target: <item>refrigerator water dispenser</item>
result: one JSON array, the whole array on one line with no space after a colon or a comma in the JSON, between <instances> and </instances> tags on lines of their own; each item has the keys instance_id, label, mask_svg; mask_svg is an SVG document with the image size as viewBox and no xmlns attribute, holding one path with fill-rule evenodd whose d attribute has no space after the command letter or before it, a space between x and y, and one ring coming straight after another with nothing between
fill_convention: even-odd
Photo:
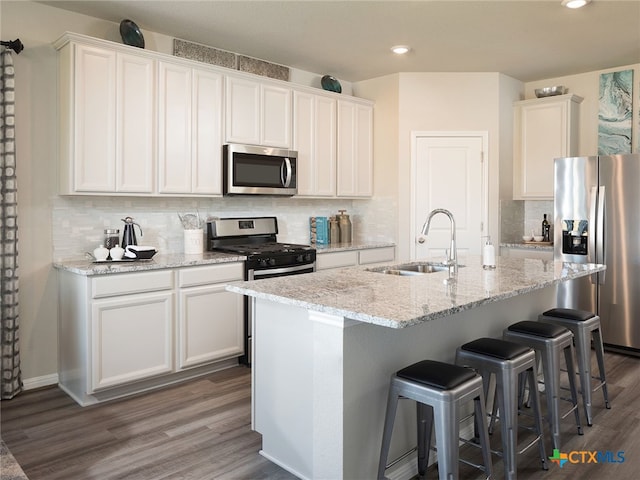
<instances>
[{"instance_id":1,"label":"refrigerator water dispenser","mask_svg":"<svg viewBox=\"0 0 640 480\"><path fill-rule=\"evenodd\" d=\"M562 220L562 254L581 255L588 255L588 221L582 219L580 220Z\"/></svg>"}]
</instances>

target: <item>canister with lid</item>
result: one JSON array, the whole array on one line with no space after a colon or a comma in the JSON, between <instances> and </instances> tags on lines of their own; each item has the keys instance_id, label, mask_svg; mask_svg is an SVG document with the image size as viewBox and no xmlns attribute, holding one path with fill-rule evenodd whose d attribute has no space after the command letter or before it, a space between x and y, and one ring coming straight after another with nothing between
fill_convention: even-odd
<instances>
[{"instance_id":1,"label":"canister with lid","mask_svg":"<svg viewBox=\"0 0 640 480\"><path fill-rule=\"evenodd\" d=\"M346 214L346 210L339 210L338 220L340 232L340 243L346 243L348 244L352 242L352 225L348 215Z\"/></svg>"},{"instance_id":2,"label":"canister with lid","mask_svg":"<svg viewBox=\"0 0 640 480\"><path fill-rule=\"evenodd\" d=\"M329 220L330 230L330 244L336 244L340 243L340 230L338 220L336 216L331 216Z\"/></svg>"},{"instance_id":3,"label":"canister with lid","mask_svg":"<svg viewBox=\"0 0 640 480\"><path fill-rule=\"evenodd\" d=\"M120 243L119 236L119 229L104 229L104 247L108 249L113 248Z\"/></svg>"}]
</instances>

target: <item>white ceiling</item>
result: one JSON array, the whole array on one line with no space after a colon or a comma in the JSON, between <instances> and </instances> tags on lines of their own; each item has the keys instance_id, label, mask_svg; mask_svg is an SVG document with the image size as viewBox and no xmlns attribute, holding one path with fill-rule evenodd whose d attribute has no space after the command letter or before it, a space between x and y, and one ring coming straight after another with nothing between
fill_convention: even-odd
<instances>
[{"instance_id":1,"label":"white ceiling","mask_svg":"<svg viewBox=\"0 0 640 480\"><path fill-rule=\"evenodd\" d=\"M399 72L500 72L526 82L640 63L640 0L596 0L578 11L562 7L559 0L442 1L416 0L361 1L357 0L231 1L119 0L93 1L40 2L115 22L128 18L136 22L143 31L148 30L316 73L327 74L352 82ZM404 57L393 56L389 47L398 44L409 44L414 49Z\"/></svg>"}]
</instances>

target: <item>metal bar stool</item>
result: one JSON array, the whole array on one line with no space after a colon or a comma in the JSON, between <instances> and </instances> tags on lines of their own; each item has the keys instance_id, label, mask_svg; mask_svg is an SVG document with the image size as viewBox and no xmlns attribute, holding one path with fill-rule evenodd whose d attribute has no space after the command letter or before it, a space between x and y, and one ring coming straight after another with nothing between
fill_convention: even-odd
<instances>
[{"instance_id":1,"label":"metal bar stool","mask_svg":"<svg viewBox=\"0 0 640 480\"><path fill-rule=\"evenodd\" d=\"M461 461L480 469L490 478L492 473L491 455L487 429L485 405L482 379L473 370L451 364L435 361L425 360L409 366L392 375L386 411L377 478L382 480L387 469L414 451L414 449L387 465L387 461L398 402L400 396L417 401L418 451L418 469L421 476L426 472L431 444L431 433L435 423L436 448L439 476L441 480L458 479L458 462ZM480 424L480 438L484 467L459 459L459 436L460 408L463 403L473 401L475 418Z\"/></svg>"},{"instance_id":2,"label":"metal bar stool","mask_svg":"<svg viewBox=\"0 0 640 480\"><path fill-rule=\"evenodd\" d=\"M470 367L476 370L482 375L485 398L488 391L491 374L495 375L502 436L502 455L504 462L504 479L513 480L517 479L517 453L522 453L537 442L543 470L548 470L547 459L543 438L543 426L538 391L536 387L537 372L536 367L536 359L534 350L520 344L500 339L488 338L481 338L458 347L456 354L456 364ZM518 452L517 434L518 422L518 396L517 387L520 374L526 375L532 395L535 428L536 438Z\"/></svg>"},{"instance_id":3,"label":"metal bar stool","mask_svg":"<svg viewBox=\"0 0 640 480\"><path fill-rule=\"evenodd\" d=\"M553 449L560 449L560 420L573 411L579 435L583 435L579 412L575 379L573 338L573 334L567 329L558 325L533 321L522 321L511 325L503 333L503 338L535 349L537 359L542 360L544 382L547 405L548 420L550 425ZM563 352L567 368L572 407L564 416L560 413L560 400L563 399L560 394L560 374L561 368L560 359Z\"/></svg>"},{"instance_id":4,"label":"metal bar stool","mask_svg":"<svg viewBox=\"0 0 640 480\"><path fill-rule=\"evenodd\" d=\"M592 391L602 388L606 408L610 409L604 364L604 352L600 327L600 318L591 312L574 309L553 308L538 316L540 321L562 326L570 330L574 336L582 394L587 423L591 427L593 423L592 408ZM599 377L592 377L591 366L591 343L592 337L599 370ZM599 378L599 383L592 388L592 378Z\"/></svg>"}]
</instances>

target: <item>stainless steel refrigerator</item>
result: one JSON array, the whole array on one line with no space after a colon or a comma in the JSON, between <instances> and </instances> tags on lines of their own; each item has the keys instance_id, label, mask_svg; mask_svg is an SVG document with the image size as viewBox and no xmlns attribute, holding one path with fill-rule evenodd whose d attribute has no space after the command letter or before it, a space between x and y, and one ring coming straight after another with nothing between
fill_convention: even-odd
<instances>
[{"instance_id":1,"label":"stainless steel refrigerator","mask_svg":"<svg viewBox=\"0 0 640 480\"><path fill-rule=\"evenodd\" d=\"M592 311L600 316L603 339L606 348L640 356L640 154L563 158L555 159L554 232L554 259L582 263L597 263L606 264L608 270L591 276L561 284L558 290L558 306Z\"/></svg>"}]
</instances>

